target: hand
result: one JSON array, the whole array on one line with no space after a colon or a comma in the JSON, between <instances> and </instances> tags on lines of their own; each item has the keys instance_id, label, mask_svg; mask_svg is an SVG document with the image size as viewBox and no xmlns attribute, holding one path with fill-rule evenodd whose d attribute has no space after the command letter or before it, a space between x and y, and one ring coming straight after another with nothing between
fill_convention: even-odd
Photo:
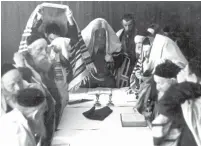
<instances>
[{"instance_id":1,"label":"hand","mask_svg":"<svg viewBox=\"0 0 201 146\"><path fill-rule=\"evenodd\" d=\"M14 53L13 59L17 67L25 67L25 59L23 55L24 54L22 54L18 52Z\"/></svg>"},{"instance_id":2,"label":"hand","mask_svg":"<svg viewBox=\"0 0 201 146\"><path fill-rule=\"evenodd\" d=\"M67 18L74 16L73 15L72 10L68 7L70 6L66 6L65 10L65 14Z\"/></svg>"}]
</instances>

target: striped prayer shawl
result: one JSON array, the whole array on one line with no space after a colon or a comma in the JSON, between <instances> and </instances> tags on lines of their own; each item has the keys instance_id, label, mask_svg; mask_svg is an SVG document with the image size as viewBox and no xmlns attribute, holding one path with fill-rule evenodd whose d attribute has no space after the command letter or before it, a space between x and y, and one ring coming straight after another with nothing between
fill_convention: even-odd
<instances>
[{"instance_id":1,"label":"striped prayer shawl","mask_svg":"<svg viewBox=\"0 0 201 146\"><path fill-rule=\"evenodd\" d=\"M93 69L94 66L89 53L84 42L80 32L78 32L78 39L79 39L77 43L73 46L71 48L70 52L71 56L69 61L72 68L73 74L73 78L69 85L69 90L72 90L77 88L83 83L88 80L88 79L90 75L90 70Z\"/></svg>"},{"instance_id":2,"label":"striped prayer shawl","mask_svg":"<svg viewBox=\"0 0 201 146\"><path fill-rule=\"evenodd\" d=\"M165 116L160 114L160 115L157 116L152 123L152 132L153 136L154 146L178 146L179 144L180 139L182 131L182 128L175 124L174 121Z\"/></svg>"}]
</instances>

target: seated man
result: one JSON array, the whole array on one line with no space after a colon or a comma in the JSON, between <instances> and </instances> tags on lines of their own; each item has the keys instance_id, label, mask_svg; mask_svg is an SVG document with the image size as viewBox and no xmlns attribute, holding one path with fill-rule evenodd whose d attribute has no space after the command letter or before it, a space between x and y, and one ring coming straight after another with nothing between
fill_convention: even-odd
<instances>
[{"instance_id":1,"label":"seated man","mask_svg":"<svg viewBox=\"0 0 201 146\"><path fill-rule=\"evenodd\" d=\"M43 146L48 145L47 140L46 131L44 123L44 114L46 110L47 112L47 105L44 94L39 90L34 88L28 88L19 91L17 97L16 95L16 99L15 108L11 111L0 118L0 145L3 146Z\"/></svg>"},{"instance_id":2,"label":"seated man","mask_svg":"<svg viewBox=\"0 0 201 146\"><path fill-rule=\"evenodd\" d=\"M17 99L16 99L20 90L24 89L35 88L41 90L46 96L47 101L48 99L48 97L43 87L36 83L28 83L22 79L22 77L20 73L17 68L10 64L3 64L1 71L1 100L2 98L1 106L1 110L2 114L5 114L11 111L15 108L17 103ZM48 105L48 112L47 110L44 116L45 116L45 121L46 125L45 125L48 132L47 138L49 139L49 143L51 139L53 134L54 128L54 107L50 107L53 105Z\"/></svg>"},{"instance_id":3,"label":"seated man","mask_svg":"<svg viewBox=\"0 0 201 146\"><path fill-rule=\"evenodd\" d=\"M118 39L118 38L113 30L106 20L101 18L97 18L92 21L82 30L82 34L83 38L91 56L92 56L92 60L97 68L97 72L92 74L91 73L92 77L90 81L91 85L92 88L97 87L108 87L112 88L116 87L115 77L115 73L121 65L122 63L121 44Z\"/></svg>"},{"instance_id":4,"label":"seated man","mask_svg":"<svg viewBox=\"0 0 201 146\"><path fill-rule=\"evenodd\" d=\"M201 63L201 59L199 55L190 60L189 64L177 75L177 79L179 83L174 85L168 89L167 93L164 96L160 101L158 105L158 107L161 113L162 114L171 119L176 118L177 114L175 116L175 113L182 114L188 127L189 128L185 128L183 133L182 134L182 141L181 145L197 145L197 146L201 145L201 121L200 117L201 111L200 105L201 101L201 69L200 71Z\"/></svg>"},{"instance_id":5,"label":"seated man","mask_svg":"<svg viewBox=\"0 0 201 146\"><path fill-rule=\"evenodd\" d=\"M182 145L182 139L183 133L187 127L186 127L182 114L180 107L174 110L174 114L171 117L166 114L164 114L164 110L166 111L165 105L162 109L161 106L161 101L164 101L164 98L168 101L167 104L172 100L176 100L170 98L169 89L177 83L176 77L179 72L182 69L172 62L168 60L167 60L163 63L158 65L155 70L154 77L154 78L158 92L158 97L156 102L155 113L155 118L152 122L152 129L154 140L154 145L165 145L163 144L178 146L184 146L184 142ZM188 138L187 139L192 137L193 136L189 134ZM193 143L189 144L193 146ZM169 112L168 110L167 113Z\"/></svg>"}]
</instances>

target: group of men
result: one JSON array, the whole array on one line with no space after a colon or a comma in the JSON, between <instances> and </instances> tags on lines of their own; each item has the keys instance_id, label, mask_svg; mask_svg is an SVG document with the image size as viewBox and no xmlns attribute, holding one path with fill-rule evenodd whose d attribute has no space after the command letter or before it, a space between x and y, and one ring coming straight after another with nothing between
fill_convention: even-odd
<instances>
[{"instance_id":1,"label":"group of men","mask_svg":"<svg viewBox=\"0 0 201 146\"><path fill-rule=\"evenodd\" d=\"M74 91L78 88L90 88L103 87L116 88L127 87L139 94L139 99L145 98L141 94L145 86L143 85L148 85L153 96L158 96L151 99L148 93L146 102L151 100L158 104L152 106L155 111L152 117L145 115L152 123L152 129L154 133L154 145L164 145L169 142L176 146L181 143L178 139L182 137L183 129L188 129L192 133L191 137L200 146L200 135L199 124L200 119L194 119L197 123L197 127L192 127L190 122L187 121L184 110L182 115L181 104L188 100L192 100L191 104L195 104L199 101L201 80L200 69L201 65L200 56L197 57L188 64L181 52L174 42L166 36L164 32L158 35L158 25L153 25L143 32L138 31L135 27L135 22L132 14L125 14L121 21L123 28L116 33L105 19L99 18L92 20L81 32L73 16L72 12L67 5L64 12L67 19L67 31L66 35L62 36L62 29L55 23L51 23L47 24L43 34L37 30L43 22L43 6L39 5L33 12L28 21L20 43L19 51L15 53L13 59L16 64L2 64L1 80L2 89L0 127L0 141L1 145L31 146L49 146L54 132L59 123L63 109L67 105L69 98L69 91ZM184 71L186 84L181 83L176 84L176 75L180 82L181 75L180 70ZM180 86L182 90L175 90L180 98L178 102L174 100L175 96L169 93ZM175 120L175 115L170 115L169 110L178 110L178 113L181 118ZM175 124L178 135L171 139L172 129ZM183 95L183 85L185 90L191 90L190 94ZM154 93L154 86L159 91ZM175 64L169 60L176 59ZM165 98L171 98L170 102ZM10 137L9 141L4 137ZM154 80L155 85L150 82ZM142 115L147 112L142 111ZM174 82L175 86L172 87Z\"/></svg>"}]
</instances>

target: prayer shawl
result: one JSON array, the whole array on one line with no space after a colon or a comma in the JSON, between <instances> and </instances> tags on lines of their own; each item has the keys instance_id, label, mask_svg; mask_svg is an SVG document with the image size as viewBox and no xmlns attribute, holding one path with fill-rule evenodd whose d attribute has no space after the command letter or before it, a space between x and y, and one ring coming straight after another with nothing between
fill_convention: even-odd
<instances>
[{"instance_id":1,"label":"prayer shawl","mask_svg":"<svg viewBox=\"0 0 201 146\"><path fill-rule=\"evenodd\" d=\"M77 26L78 34L78 42L76 42L72 47L71 45L70 55L71 53L71 58L69 58L70 63L73 69L73 78L71 82L69 83L68 90L74 90L78 88L82 83L88 80L91 70L94 70L95 68L94 64L93 64L90 56L83 40L79 29L77 24L74 24ZM19 50L20 52L25 51L27 50L27 46L26 41L28 36L31 35L31 32L38 29L42 22L41 17L42 17L40 13L38 13L38 8L39 10L38 6L33 12L30 17L28 21L21 40ZM66 81L66 76L65 71L66 71L65 67L62 66L60 62L57 62L57 64L55 68L54 69L56 78L55 78L57 82L58 82L62 80ZM46 6L49 5L52 7L54 7L54 6L54 4L50 4L46 3ZM59 6L58 5L55 5L55 6ZM75 19L74 22L76 23ZM60 6L62 6L63 5L59 5Z\"/></svg>"},{"instance_id":2,"label":"prayer shawl","mask_svg":"<svg viewBox=\"0 0 201 146\"><path fill-rule=\"evenodd\" d=\"M174 41L173 41L169 38L165 36L157 34L154 40L153 45L151 49L150 55L149 57L149 61L151 61L150 66L150 71L154 72L155 67L159 64L160 64L161 60L163 60L167 59L172 61L179 66L183 68L184 68L185 64L186 66L188 62L182 53L180 49Z\"/></svg>"},{"instance_id":3,"label":"prayer shawl","mask_svg":"<svg viewBox=\"0 0 201 146\"><path fill-rule=\"evenodd\" d=\"M84 41L89 52L92 55L93 52L97 53L98 50L94 50L95 36L95 31L102 28L106 30L106 56L112 56L113 53L117 53L121 51L121 44L117 36L112 28L105 19L99 18L97 18L92 21L83 29L81 33Z\"/></svg>"},{"instance_id":4,"label":"prayer shawl","mask_svg":"<svg viewBox=\"0 0 201 146\"><path fill-rule=\"evenodd\" d=\"M184 118L189 128L192 133L197 144L199 146L201 145L201 120L200 116L201 110L200 106L201 102L200 103L201 91L201 85L194 83L187 82L183 82L183 83L176 84L170 87L164 96L159 102L158 107L159 110L162 114L167 116L171 118L177 117L177 114L174 114L181 112L180 109L182 110Z\"/></svg>"}]
</instances>

